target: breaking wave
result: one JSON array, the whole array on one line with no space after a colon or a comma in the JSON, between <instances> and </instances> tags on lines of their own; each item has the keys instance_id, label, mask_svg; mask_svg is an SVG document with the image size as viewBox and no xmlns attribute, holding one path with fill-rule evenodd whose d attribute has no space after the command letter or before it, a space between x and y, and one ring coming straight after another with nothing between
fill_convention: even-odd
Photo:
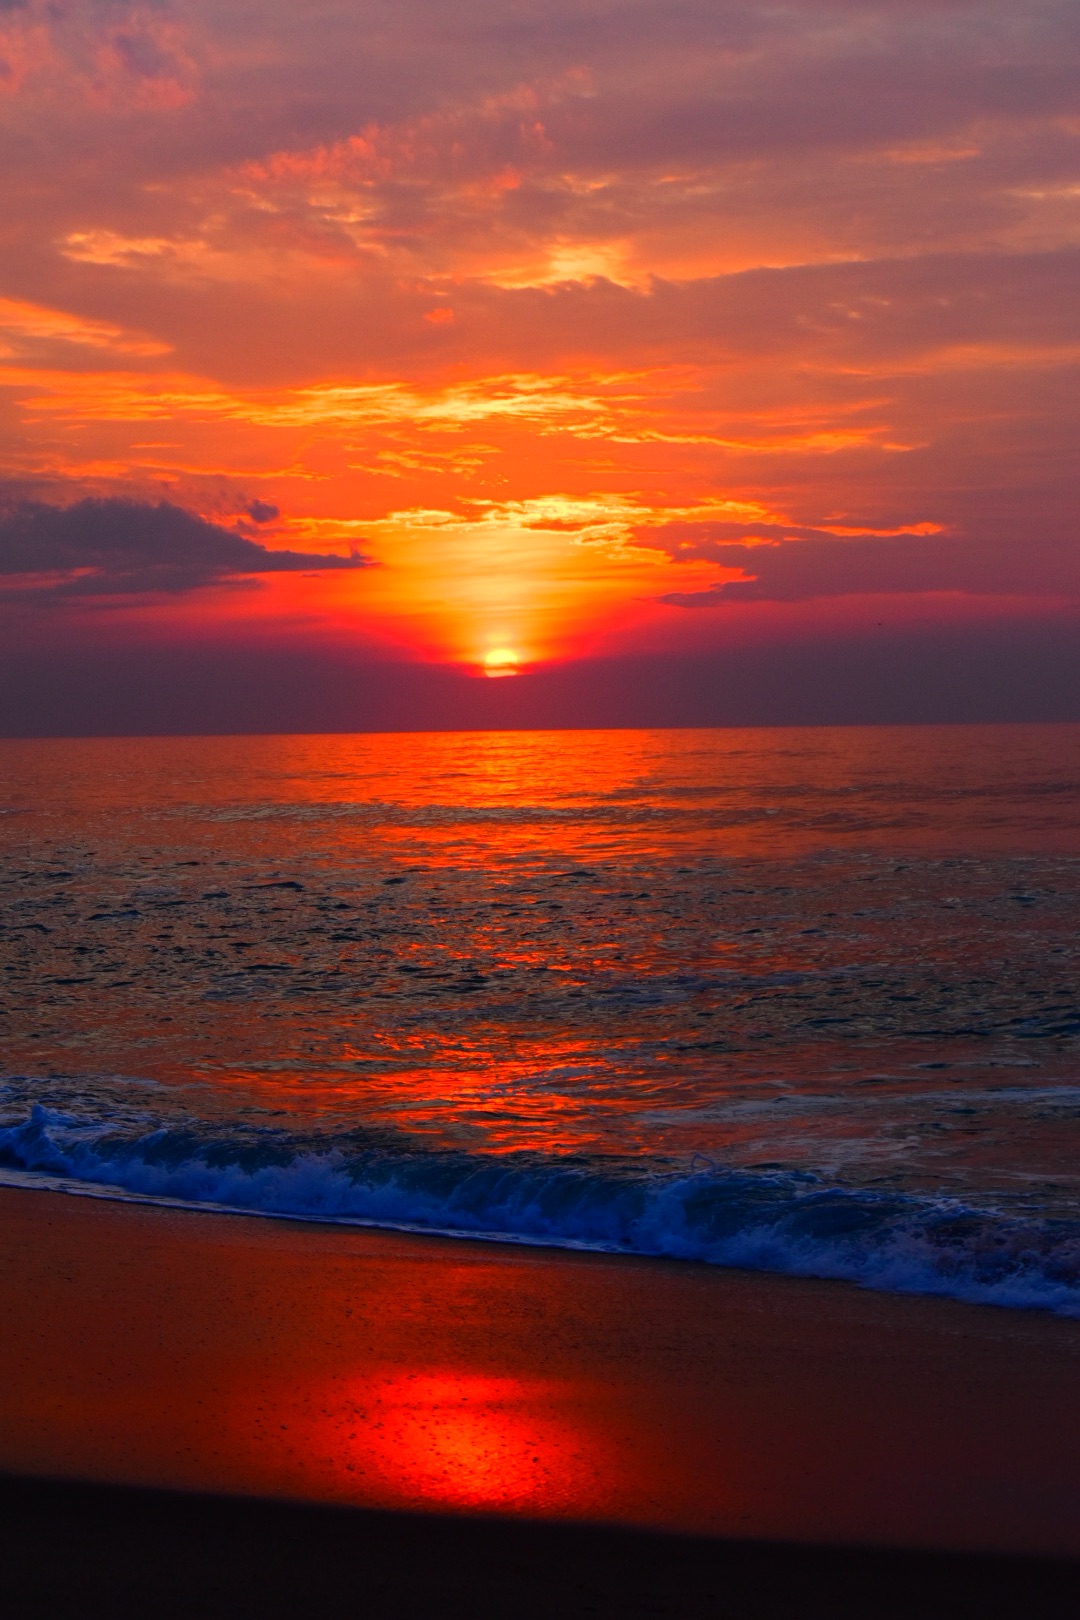
<instances>
[{"instance_id":1,"label":"breaking wave","mask_svg":"<svg viewBox=\"0 0 1080 1620\"><path fill-rule=\"evenodd\" d=\"M851 1281L871 1288L934 1295L1013 1308L1038 1308L1080 1318L1080 1220L1026 1218L952 1198L874 1190L783 1167L727 1168L716 1164L646 1169L614 1160L423 1151L372 1141L357 1131L330 1138L278 1127L156 1116L151 1108L117 1110L86 1093L57 1107L33 1101L13 1110L10 1090L0 1140L2 1180L196 1207L531 1244L622 1253Z\"/></svg>"}]
</instances>

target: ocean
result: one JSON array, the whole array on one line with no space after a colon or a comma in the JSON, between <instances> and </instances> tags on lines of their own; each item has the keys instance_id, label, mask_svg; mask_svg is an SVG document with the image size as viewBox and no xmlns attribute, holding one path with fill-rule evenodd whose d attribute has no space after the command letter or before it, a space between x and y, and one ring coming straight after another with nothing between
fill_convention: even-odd
<instances>
[{"instance_id":1,"label":"ocean","mask_svg":"<svg viewBox=\"0 0 1080 1620\"><path fill-rule=\"evenodd\" d=\"M644 1255L855 1281L866 1286L1080 1316L1080 840L1080 726L566 732L2 741L0 751L0 1181L86 1194L264 1214Z\"/></svg>"}]
</instances>

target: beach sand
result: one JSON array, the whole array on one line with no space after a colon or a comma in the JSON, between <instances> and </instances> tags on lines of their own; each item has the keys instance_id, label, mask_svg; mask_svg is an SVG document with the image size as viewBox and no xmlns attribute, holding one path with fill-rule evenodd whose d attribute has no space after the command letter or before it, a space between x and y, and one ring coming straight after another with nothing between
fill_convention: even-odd
<instances>
[{"instance_id":1,"label":"beach sand","mask_svg":"<svg viewBox=\"0 0 1080 1620\"><path fill-rule=\"evenodd\" d=\"M114 1613L256 1614L313 1612L348 1591L352 1613L898 1615L1080 1612L1080 1325L1047 1316L864 1292L845 1285L683 1265L153 1208L35 1191L0 1189L0 1268L5 1324L0 1343L0 1469L5 1475L0 1581L15 1613L89 1613L99 1588ZM32 1483L36 1479L143 1488L136 1493ZM346 1513L287 1503L347 1505Z\"/></svg>"}]
</instances>

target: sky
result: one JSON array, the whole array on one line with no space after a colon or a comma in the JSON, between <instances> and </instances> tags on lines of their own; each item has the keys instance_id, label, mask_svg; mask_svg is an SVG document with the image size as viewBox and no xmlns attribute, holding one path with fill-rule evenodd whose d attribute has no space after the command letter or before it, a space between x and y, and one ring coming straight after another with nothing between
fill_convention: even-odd
<instances>
[{"instance_id":1,"label":"sky","mask_svg":"<svg viewBox=\"0 0 1080 1620\"><path fill-rule=\"evenodd\" d=\"M0 729L13 732L155 729L347 729L354 725L611 724L1079 718L1080 6L1063 0L433 0L0 0Z\"/></svg>"}]
</instances>

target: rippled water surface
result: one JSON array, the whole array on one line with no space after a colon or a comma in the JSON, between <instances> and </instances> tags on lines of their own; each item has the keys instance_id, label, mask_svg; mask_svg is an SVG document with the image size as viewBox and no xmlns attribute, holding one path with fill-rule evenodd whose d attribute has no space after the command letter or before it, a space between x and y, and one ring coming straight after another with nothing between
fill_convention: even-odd
<instances>
[{"instance_id":1,"label":"rippled water surface","mask_svg":"<svg viewBox=\"0 0 1080 1620\"><path fill-rule=\"evenodd\" d=\"M1080 984L1078 980L1080 727L920 728L0 742L0 1169L148 1196L764 1266L1080 1313Z\"/></svg>"}]
</instances>

